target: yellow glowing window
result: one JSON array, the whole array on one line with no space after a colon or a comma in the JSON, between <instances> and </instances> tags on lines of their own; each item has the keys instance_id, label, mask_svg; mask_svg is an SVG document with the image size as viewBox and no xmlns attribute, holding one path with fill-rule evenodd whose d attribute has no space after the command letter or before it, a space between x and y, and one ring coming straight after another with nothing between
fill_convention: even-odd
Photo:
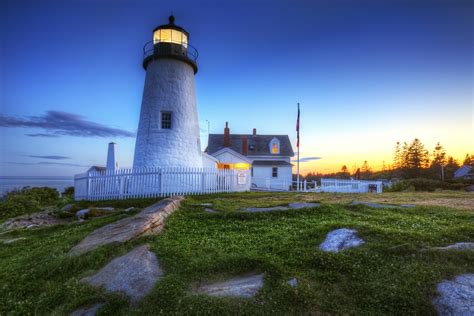
<instances>
[{"instance_id":1,"label":"yellow glowing window","mask_svg":"<svg viewBox=\"0 0 474 316\"><path fill-rule=\"evenodd\" d=\"M188 40L188 39L186 34L180 31L172 29L159 29L154 32L153 39L154 44L158 43L159 42L164 42L180 44L187 48Z\"/></svg>"},{"instance_id":2,"label":"yellow glowing window","mask_svg":"<svg viewBox=\"0 0 474 316\"><path fill-rule=\"evenodd\" d=\"M278 154L279 152L278 144L277 143L273 143L272 146L272 154Z\"/></svg>"},{"instance_id":3,"label":"yellow glowing window","mask_svg":"<svg viewBox=\"0 0 474 316\"><path fill-rule=\"evenodd\" d=\"M250 167L251 166L247 163L234 163L236 164L228 163L218 163L218 166L217 164L218 169L239 169L248 170Z\"/></svg>"}]
</instances>

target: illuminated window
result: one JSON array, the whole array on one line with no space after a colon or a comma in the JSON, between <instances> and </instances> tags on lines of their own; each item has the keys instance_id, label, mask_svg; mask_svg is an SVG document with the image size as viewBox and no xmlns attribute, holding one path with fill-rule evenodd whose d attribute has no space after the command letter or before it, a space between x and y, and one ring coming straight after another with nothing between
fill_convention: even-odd
<instances>
[{"instance_id":1,"label":"illuminated window","mask_svg":"<svg viewBox=\"0 0 474 316\"><path fill-rule=\"evenodd\" d=\"M279 153L278 144L274 143L272 145L272 154L277 154Z\"/></svg>"},{"instance_id":2,"label":"illuminated window","mask_svg":"<svg viewBox=\"0 0 474 316\"><path fill-rule=\"evenodd\" d=\"M171 129L172 127L172 113L170 112L161 112L161 128L164 129Z\"/></svg>"},{"instance_id":3,"label":"illuminated window","mask_svg":"<svg viewBox=\"0 0 474 316\"><path fill-rule=\"evenodd\" d=\"M184 45L182 46L187 47L188 43L188 39L186 34L180 31L173 29L159 29L154 32L153 39L154 44L161 42L174 43Z\"/></svg>"},{"instance_id":4,"label":"illuminated window","mask_svg":"<svg viewBox=\"0 0 474 316\"><path fill-rule=\"evenodd\" d=\"M280 154L280 142L275 136L270 142L269 146L270 148L270 153L274 155Z\"/></svg>"},{"instance_id":5,"label":"illuminated window","mask_svg":"<svg viewBox=\"0 0 474 316\"><path fill-rule=\"evenodd\" d=\"M278 168L276 167L272 167L272 177L276 178L277 176L278 178Z\"/></svg>"}]
</instances>

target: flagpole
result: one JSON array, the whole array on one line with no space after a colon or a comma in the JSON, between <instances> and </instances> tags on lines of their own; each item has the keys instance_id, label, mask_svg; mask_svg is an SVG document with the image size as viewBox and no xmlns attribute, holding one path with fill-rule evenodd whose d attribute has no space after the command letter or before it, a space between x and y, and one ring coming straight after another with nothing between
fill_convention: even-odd
<instances>
[{"instance_id":1,"label":"flagpole","mask_svg":"<svg viewBox=\"0 0 474 316\"><path fill-rule=\"evenodd\" d=\"M297 151L298 149L297 158L297 191L300 191L300 156L299 137L299 118L300 112L299 107L299 103L297 103L298 109L298 116L297 121L298 119L297 128Z\"/></svg>"}]
</instances>

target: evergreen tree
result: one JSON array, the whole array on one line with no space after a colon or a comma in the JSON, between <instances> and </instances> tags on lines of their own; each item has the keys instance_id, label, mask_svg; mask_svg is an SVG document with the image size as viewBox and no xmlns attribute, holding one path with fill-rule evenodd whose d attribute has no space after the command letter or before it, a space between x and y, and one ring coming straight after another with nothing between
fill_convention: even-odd
<instances>
[{"instance_id":1,"label":"evergreen tree","mask_svg":"<svg viewBox=\"0 0 474 316\"><path fill-rule=\"evenodd\" d=\"M362 166L360 172L361 170L361 176L365 179L369 178L372 172L372 171L369 165L368 164L367 160L365 160Z\"/></svg>"},{"instance_id":2,"label":"evergreen tree","mask_svg":"<svg viewBox=\"0 0 474 316\"><path fill-rule=\"evenodd\" d=\"M450 155L447 159L447 161L444 169L445 179L453 179L455 171L460 167L459 163L451 156Z\"/></svg>"},{"instance_id":3,"label":"evergreen tree","mask_svg":"<svg viewBox=\"0 0 474 316\"><path fill-rule=\"evenodd\" d=\"M438 142L436 145L434 150L432 154L433 159L432 159L431 164L432 168L434 166L440 166L445 165L447 161L446 158L446 153L442 145Z\"/></svg>"},{"instance_id":4,"label":"evergreen tree","mask_svg":"<svg viewBox=\"0 0 474 316\"><path fill-rule=\"evenodd\" d=\"M401 168L401 164L400 166L401 161L401 157L402 153L401 151L400 142L397 141L395 148L394 155L393 163L393 167L394 169L398 169Z\"/></svg>"},{"instance_id":5,"label":"evergreen tree","mask_svg":"<svg viewBox=\"0 0 474 316\"><path fill-rule=\"evenodd\" d=\"M466 165L474 167L474 154L472 155L466 154L465 158L463 162L463 165Z\"/></svg>"},{"instance_id":6,"label":"evergreen tree","mask_svg":"<svg viewBox=\"0 0 474 316\"><path fill-rule=\"evenodd\" d=\"M421 175L421 171L429 166L429 152L425 148L423 144L419 139L415 138L411 144L408 147L406 158L406 163L408 171L408 175L412 177L417 177Z\"/></svg>"}]
</instances>

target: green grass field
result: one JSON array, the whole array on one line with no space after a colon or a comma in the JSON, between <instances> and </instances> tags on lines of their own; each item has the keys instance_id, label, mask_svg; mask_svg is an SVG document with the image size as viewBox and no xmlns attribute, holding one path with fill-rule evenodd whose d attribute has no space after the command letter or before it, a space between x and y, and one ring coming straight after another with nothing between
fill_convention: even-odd
<instances>
[{"instance_id":1,"label":"green grass field","mask_svg":"<svg viewBox=\"0 0 474 316\"><path fill-rule=\"evenodd\" d=\"M33 230L19 230L0 234L0 239L25 238L10 244L0 243L0 315L12 314L65 315L84 305L100 302L106 303L100 311L102 315L209 314L389 314L398 315L435 313L430 301L436 296L436 284L442 280L464 273L474 273L474 252L428 250L429 247L442 246L461 241L474 241L474 202L472 194L459 192L437 192L433 193L391 193L379 195L312 194L276 193L249 193L187 197L180 209L168 218L163 233L138 239L124 245L103 247L79 257L68 257L68 250L96 228L130 215L121 213L84 222ZM126 299L119 294L110 294L78 282L82 277L92 274L113 259L144 243L150 244L165 272L165 276L148 296L136 306L130 307ZM216 298L193 294L192 290L199 282L217 280L249 272L265 272L265 286L254 299ZM322 252L317 248L330 230L342 227L355 228L366 242L363 246L335 254ZM240 210L245 207L274 206L302 200L323 202L321 206L316 208L265 213L245 213ZM348 205L352 199L390 203L413 203L422 205L415 208L399 209L377 209L359 205ZM219 213L205 213L203 207L192 204L210 202ZM294 276L300 281L296 290L285 283ZM133 206L133 202L121 201L121 207ZM105 205L112 202L95 203Z\"/></svg>"}]
</instances>

